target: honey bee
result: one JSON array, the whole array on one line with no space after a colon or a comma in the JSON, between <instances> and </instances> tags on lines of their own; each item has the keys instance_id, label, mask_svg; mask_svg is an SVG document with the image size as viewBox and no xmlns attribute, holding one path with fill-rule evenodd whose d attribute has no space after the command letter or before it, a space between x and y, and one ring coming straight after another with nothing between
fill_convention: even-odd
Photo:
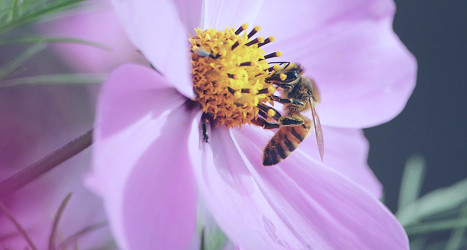
<instances>
[{"instance_id":1,"label":"honey bee","mask_svg":"<svg viewBox=\"0 0 467 250\"><path fill-rule=\"evenodd\" d=\"M287 158L308 135L313 126L316 138L319 152L321 159L323 159L324 147L323 135L319 118L315 109L315 105L320 102L320 98L318 90L313 80L303 75L304 70L299 64L291 63L287 63L286 65L275 72L267 79L282 89L282 93L280 97L273 95L273 100L284 104L284 108L288 115L276 119L279 125L279 129L265 147L263 154L263 165L266 166L274 165ZM311 110L312 120L302 115L303 111ZM268 127L273 128L273 126Z\"/></svg>"}]
</instances>

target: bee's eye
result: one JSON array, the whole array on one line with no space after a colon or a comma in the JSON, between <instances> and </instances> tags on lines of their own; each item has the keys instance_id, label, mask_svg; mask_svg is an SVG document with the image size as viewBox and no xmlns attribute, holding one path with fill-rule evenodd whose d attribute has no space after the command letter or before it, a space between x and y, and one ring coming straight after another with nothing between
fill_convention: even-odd
<instances>
[{"instance_id":1,"label":"bee's eye","mask_svg":"<svg viewBox=\"0 0 467 250\"><path fill-rule=\"evenodd\" d=\"M294 70L287 72L286 75L288 80L293 80L297 79L299 75L298 71Z\"/></svg>"}]
</instances>

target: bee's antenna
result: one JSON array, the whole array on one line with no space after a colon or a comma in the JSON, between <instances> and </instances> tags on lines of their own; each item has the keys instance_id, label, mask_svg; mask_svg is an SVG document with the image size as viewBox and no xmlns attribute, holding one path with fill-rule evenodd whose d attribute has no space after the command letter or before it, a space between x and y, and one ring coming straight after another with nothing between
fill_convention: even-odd
<instances>
[{"instance_id":1,"label":"bee's antenna","mask_svg":"<svg viewBox=\"0 0 467 250\"><path fill-rule=\"evenodd\" d=\"M272 62L267 62L270 64L283 64L287 63L290 64L290 62L282 61L276 61Z\"/></svg>"}]
</instances>

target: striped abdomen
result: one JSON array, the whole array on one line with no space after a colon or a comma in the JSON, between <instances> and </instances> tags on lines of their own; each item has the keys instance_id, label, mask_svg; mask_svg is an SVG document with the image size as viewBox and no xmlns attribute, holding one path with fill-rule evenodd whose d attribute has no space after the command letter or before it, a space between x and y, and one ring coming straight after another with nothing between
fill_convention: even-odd
<instances>
[{"instance_id":1,"label":"striped abdomen","mask_svg":"<svg viewBox=\"0 0 467 250\"><path fill-rule=\"evenodd\" d=\"M274 165L278 163L290 155L290 153L296 149L301 142L305 139L309 132L311 127L310 125L311 121L306 118L304 124L295 126L282 126L272 138L268 143L265 148L263 154L263 165L266 166Z\"/></svg>"}]
</instances>

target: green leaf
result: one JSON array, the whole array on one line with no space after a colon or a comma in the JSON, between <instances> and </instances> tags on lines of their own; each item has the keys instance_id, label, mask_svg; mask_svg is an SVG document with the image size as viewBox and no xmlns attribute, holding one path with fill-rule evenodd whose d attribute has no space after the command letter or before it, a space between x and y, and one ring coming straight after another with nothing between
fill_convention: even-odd
<instances>
[{"instance_id":1,"label":"green leaf","mask_svg":"<svg viewBox=\"0 0 467 250\"><path fill-rule=\"evenodd\" d=\"M446 245L445 250L454 250L461 249L462 242L464 237L466 226L462 227L460 227L454 230L451 235ZM462 221L463 220L467 220L467 205L464 205L461 210L458 219Z\"/></svg>"},{"instance_id":2,"label":"green leaf","mask_svg":"<svg viewBox=\"0 0 467 250\"><path fill-rule=\"evenodd\" d=\"M1 14L0 33L3 33L11 29L16 27L36 20L40 18L57 12L71 7L76 4L84 0L57 0L55 1L14 1L13 4L7 5L6 6L4 2L1 6L3 11L9 11Z\"/></svg>"},{"instance_id":3,"label":"green leaf","mask_svg":"<svg viewBox=\"0 0 467 250\"><path fill-rule=\"evenodd\" d=\"M0 81L0 89L8 87L24 85L51 85L87 84L97 84L102 82L105 78L107 74L56 74L52 75L47 75L27 77L3 81Z\"/></svg>"},{"instance_id":4,"label":"green leaf","mask_svg":"<svg viewBox=\"0 0 467 250\"><path fill-rule=\"evenodd\" d=\"M7 39L1 39L0 41L0 45L14 44L23 43L74 43L92 46L98 48L110 51L111 49L107 46L103 44L91 41L84 40L80 39L61 37L56 37L34 36L28 36L26 37L22 37Z\"/></svg>"},{"instance_id":5,"label":"green leaf","mask_svg":"<svg viewBox=\"0 0 467 250\"><path fill-rule=\"evenodd\" d=\"M429 193L406 207L398 211L396 215L402 225L406 227L431 216L453 209L467 202L467 178L449 187L438 189Z\"/></svg>"},{"instance_id":6,"label":"green leaf","mask_svg":"<svg viewBox=\"0 0 467 250\"><path fill-rule=\"evenodd\" d=\"M13 0L13 3L11 13L12 11L11 15L11 19L13 20L16 20L18 18L19 6L19 0Z\"/></svg>"},{"instance_id":7,"label":"green leaf","mask_svg":"<svg viewBox=\"0 0 467 250\"><path fill-rule=\"evenodd\" d=\"M224 246L227 241L227 238L220 228L216 226L217 227L211 228L205 228L203 229L204 235L204 241L203 245L205 250L214 250L223 249Z\"/></svg>"},{"instance_id":8,"label":"green leaf","mask_svg":"<svg viewBox=\"0 0 467 250\"><path fill-rule=\"evenodd\" d=\"M439 231L452 229L463 228L467 227L467 218L463 218L462 220L456 219L451 219L439 221L421 223L416 225L406 226L405 229L408 235L411 236L420 234L424 234L431 233Z\"/></svg>"},{"instance_id":9,"label":"green leaf","mask_svg":"<svg viewBox=\"0 0 467 250\"><path fill-rule=\"evenodd\" d=\"M406 207L417 199L420 193L425 173L425 161L423 157L416 155L418 156L413 156L407 161L406 165L402 179L400 191L399 195L399 199L398 210L402 209Z\"/></svg>"},{"instance_id":10,"label":"green leaf","mask_svg":"<svg viewBox=\"0 0 467 250\"><path fill-rule=\"evenodd\" d=\"M46 45L42 43L37 43L31 46L22 53L5 65L0 68L0 79L3 79L13 72L15 70L24 63L42 51L46 48Z\"/></svg>"},{"instance_id":11,"label":"green leaf","mask_svg":"<svg viewBox=\"0 0 467 250\"><path fill-rule=\"evenodd\" d=\"M413 250L423 250L425 246L426 242L426 239L424 238L416 238L418 239L410 240L410 249Z\"/></svg>"}]
</instances>

